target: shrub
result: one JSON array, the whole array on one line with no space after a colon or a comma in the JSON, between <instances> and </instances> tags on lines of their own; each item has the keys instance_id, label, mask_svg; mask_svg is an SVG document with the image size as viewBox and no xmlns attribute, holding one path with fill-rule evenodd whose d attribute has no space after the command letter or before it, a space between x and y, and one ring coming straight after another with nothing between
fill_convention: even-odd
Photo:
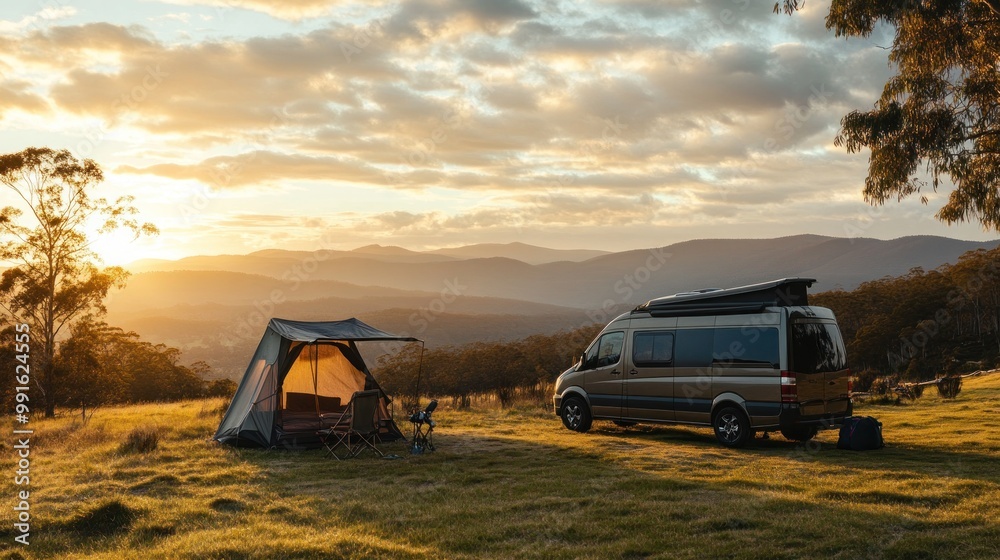
<instances>
[{"instance_id":1,"label":"shrub","mask_svg":"<svg viewBox=\"0 0 1000 560\"><path fill-rule=\"evenodd\" d=\"M943 398L951 399L957 397L961 390L962 382L962 378L959 376L946 376L937 379L936 385L938 390L939 395Z\"/></svg>"},{"instance_id":2,"label":"shrub","mask_svg":"<svg viewBox=\"0 0 1000 560\"><path fill-rule=\"evenodd\" d=\"M148 453L158 448L159 434L155 429L140 427L132 430L127 436L120 449L121 453Z\"/></svg>"},{"instance_id":3,"label":"shrub","mask_svg":"<svg viewBox=\"0 0 1000 560\"><path fill-rule=\"evenodd\" d=\"M235 393L238 387L236 382L230 379L226 378L224 379L217 379L206 384L205 392L205 396L212 397L232 397Z\"/></svg>"},{"instance_id":4,"label":"shrub","mask_svg":"<svg viewBox=\"0 0 1000 560\"><path fill-rule=\"evenodd\" d=\"M854 374L853 391L858 392L869 392L875 379L878 377L878 372L871 369L866 369Z\"/></svg>"},{"instance_id":5,"label":"shrub","mask_svg":"<svg viewBox=\"0 0 1000 560\"><path fill-rule=\"evenodd\" d=\"M871 383L869 390L873 397L878 396L884 397L889 396L894 396L893 388L898 384L898 377L894 376L890 376L888 377L876 377Z\"/></svg>"},{"instance_id":6,"label":"shrub","mask_svg":"<svg viewBox=\"0 0 1000 560\"><path fill-rule=\"evenodd\" d=\"M905 383L897 386L896 391L902 397L912 401L921 397L923 392L924 386L914 383Z\"/></svg>"}]
</instances>

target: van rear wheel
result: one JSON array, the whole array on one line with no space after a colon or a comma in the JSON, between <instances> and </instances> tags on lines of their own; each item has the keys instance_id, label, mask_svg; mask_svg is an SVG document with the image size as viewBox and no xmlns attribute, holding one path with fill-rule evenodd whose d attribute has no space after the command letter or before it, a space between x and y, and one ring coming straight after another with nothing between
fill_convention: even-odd
<instances>
[{"instance_id":1,"label":"van rear wheel","mask_svg":"<svg viewBox=\"0 0 1000 560\"><path fill-rule=\"evenodd\" d=\"M752 432L749 421L744 413L739 408L733 407L725 407L718 412L714 418L713 425L717 439L725 446L735 448L744 446L751 437Z\"/></svg>"},{"instance_id":2,"label":"van rear wheel","mask_svg":"<svg viewBox=\"0 0 1000 560\"><path fill-rule=\"evenodd\" d=\"M781 430L782 435L787 439L791 441L796 441L803 442L811 440L818 433L818 426L796 426L794 427L786 428Z\"/></svg>"},{"instance_id":3,"label":"van rear wheel","mask_svg":"<svg viewBox=\"0 0 1000 560\"><path fill-rule=\"evenodd\" d=\"M585 432L589 430L592 424L592 417L586 404L580 397L571 397L563 403L561 417L565 427L571 430L579 432Z\"/></svg>"}]
</instances>

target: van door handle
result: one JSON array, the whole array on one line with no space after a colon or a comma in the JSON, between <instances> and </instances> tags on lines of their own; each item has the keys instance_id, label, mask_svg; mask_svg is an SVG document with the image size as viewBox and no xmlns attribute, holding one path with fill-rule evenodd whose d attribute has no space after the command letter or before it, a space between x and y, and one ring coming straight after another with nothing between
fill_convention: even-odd
<instances>
[{"instance_id":1,"label":"van door handle","mask_svg":"<svg viewBox=\"0 0 1000 560\"><path fill-rule=\"evenodd\" d=\"M609 373L612 375L619 375L623 372L617 370L613 370Z\"/></svg>"},{"instance_id":2,"label":"van door handle","mask_svg":"<svg viewBox=\"0 0 1000 560\"><path fill-rule=\"evenodd\" d=\"M631 375L637 375L639 372L635 369L634 368L629 371L630 376Z\"/></svg>"}]
</instances>

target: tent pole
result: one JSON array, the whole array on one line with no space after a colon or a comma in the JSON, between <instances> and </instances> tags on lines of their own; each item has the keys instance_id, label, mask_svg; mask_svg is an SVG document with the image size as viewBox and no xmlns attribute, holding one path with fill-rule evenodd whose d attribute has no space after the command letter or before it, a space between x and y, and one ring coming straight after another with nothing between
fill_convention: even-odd
<instances>
[{"instance_id":1,"label":"tent pole","mask_svg":"<svg viewBox=\"0 0 1000 560\"><path fill-rule=\"evenodd\" d=\"M424 350L425 345L424 341L419 341L421 345L420 355L418 361L418 369L415 392L415 400L418 410L420 406L420 383L422 371L422 361Z\"/></svg>"},{"instance_id":2,"label":"tent pole","mask_svg":"<svg viewBox=\"0 0 1000 560\"><path fill-rule=\"evenodd\" d=\"M314 404L317 416L320 414L320 407L318 397L318 344L314 342L310 344L310 366L313 378L314 396Z\"/></svg>"}]
</instances>

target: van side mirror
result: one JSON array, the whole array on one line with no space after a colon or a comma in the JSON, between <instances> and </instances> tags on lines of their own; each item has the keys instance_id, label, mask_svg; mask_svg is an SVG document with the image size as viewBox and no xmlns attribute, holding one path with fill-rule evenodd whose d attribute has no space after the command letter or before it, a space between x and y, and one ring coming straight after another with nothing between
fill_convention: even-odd
<instances>
[{"instance_id":1,"label":"van side mirror","mask_svg":"<svg viewBox=\"0 0 1000 560\"><path fill-rule=\"evenodd\" d=\"M580 356L578 370L579 371L586 369L586 354L584 351Z\"/></svg>"}]
</instances>

